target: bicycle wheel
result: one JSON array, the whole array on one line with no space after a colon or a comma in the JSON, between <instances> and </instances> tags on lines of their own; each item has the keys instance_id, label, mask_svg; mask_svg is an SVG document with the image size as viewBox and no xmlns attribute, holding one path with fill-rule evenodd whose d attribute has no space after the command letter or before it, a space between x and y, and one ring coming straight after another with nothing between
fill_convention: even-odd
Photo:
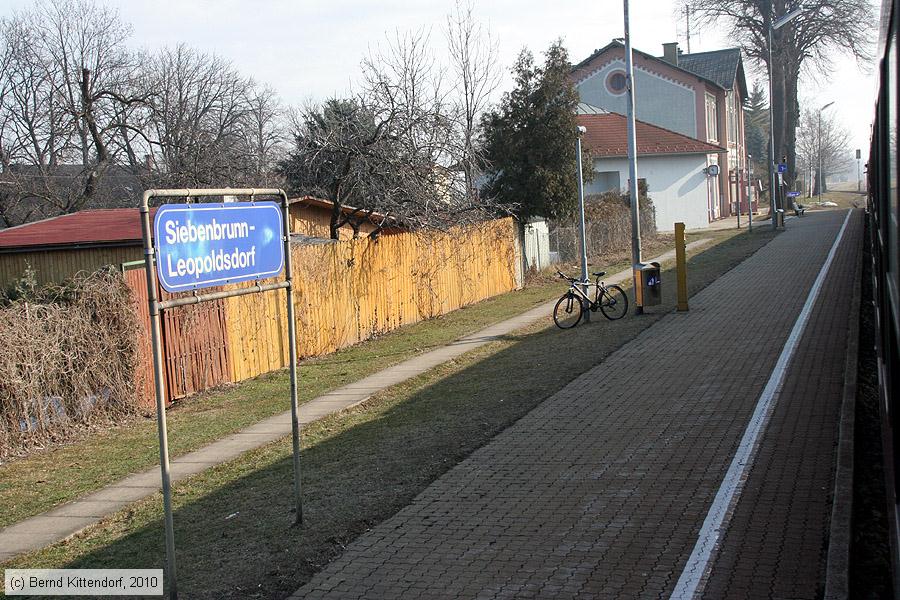
<instances>
[{"instance_id":1,"label":"bicycle wheel","mask_svg":"<svg viewBox=\"0 0 900 600\"><path fill-rule=\"evenodd\" d=\"M583 309L581 299L574 294L570 292L562 296L555 305L553 312L553 318L556 325L562 329L568 329L577 325L581 318Z\"/></svg>"},{"instance_id":2,"label":"bicycle wheel","mask_svg":"<svg viewBox=\"0 0 900 600\"><path fill-rule=\"evenodd\" d=\"M606 287L600 299L600 310L607 319L611 320L615 320L619 319L627 314L628 308L628 298L622 288L616 285L611 285Z\"/></svg>"}]
</instances>

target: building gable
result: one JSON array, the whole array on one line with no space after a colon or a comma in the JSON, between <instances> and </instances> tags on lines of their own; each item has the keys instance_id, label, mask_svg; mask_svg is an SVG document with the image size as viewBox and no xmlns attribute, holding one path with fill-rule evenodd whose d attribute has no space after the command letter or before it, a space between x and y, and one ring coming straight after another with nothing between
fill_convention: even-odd
<instances>
[{"instance_id":1,"label":"building gable","mask_svg":"<svg viewBox=\"0 0 900 600\"><path fill-rule=\"evenodd\" d=\"M637 55L634 66L634 83L636 92L636 118L691 137L699 136L697 100L697 86L704 85L698 78L678 71L666 63L655 64ZM626 113L626 96L624 89L616 90L614 77L620 73L624 76L625 66L623 48L611 45L607 50L597 55L588 63L583 63L573 71L573 80L582 102L621 114Z\"/></svg>"}]
</instances>

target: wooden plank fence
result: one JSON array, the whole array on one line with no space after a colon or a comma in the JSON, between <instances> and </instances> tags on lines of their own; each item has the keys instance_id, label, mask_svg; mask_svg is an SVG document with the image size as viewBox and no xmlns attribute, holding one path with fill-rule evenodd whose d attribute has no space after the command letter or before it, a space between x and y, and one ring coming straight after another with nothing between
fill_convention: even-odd
<instances>
[{"instance_id":1,"label":"wooden plank fence","mask_svg":"<svg viewBox=\"0 0 900 600\"><path fill-rule=\"evenodd\" d=\"M293 246L293 254L298 355L304 357L326 354L411 323L430 318L517 288L517 241L515 222L509 218L441 233L399 233L380 237ZM163 332L170 400L228 381L236 382L288 366L285 294L282 289L264 293L228 298L217 305L183 316L205 305L182 307L168 312ZM185 327L185 319L192 319L192 328ZM138 296L146 299L145 290Z\"/></svg>"}]
</instances>

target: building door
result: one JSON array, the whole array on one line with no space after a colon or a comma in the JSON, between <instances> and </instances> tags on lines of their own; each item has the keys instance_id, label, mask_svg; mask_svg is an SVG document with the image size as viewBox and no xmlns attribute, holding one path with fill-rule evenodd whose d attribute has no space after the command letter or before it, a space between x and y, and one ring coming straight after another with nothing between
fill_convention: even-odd
<instances>
[{"instance_id":1,"label":"building door","mask_svg":"<svg viewBox=\"0 0 900 600\"><path fill-rule=\"evenodd\" d=\"M707 175L708 195L708 209L709 221L711 222L719 218L721 213L720 202L719 175ZM709 157L708 162L708 168L713 165L717 165L717 161L715 157Z\"/></svg>"}]
</instances>

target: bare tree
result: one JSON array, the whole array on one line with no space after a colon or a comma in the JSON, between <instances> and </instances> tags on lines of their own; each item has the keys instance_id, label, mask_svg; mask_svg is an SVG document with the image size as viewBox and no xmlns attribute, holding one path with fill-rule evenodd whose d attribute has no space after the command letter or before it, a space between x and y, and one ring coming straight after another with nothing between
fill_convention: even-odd
<instances>
[{"instance_id":1,"label":"bare tree","mask_svg":"<svg viewBox=\"0 0 900 600\"><path fill-rule=\"evenodd\" d=\"M809 174L809 180L815 184L810 188L810 194L817 194L820 188L824 191L828 188L824 180L829 174L841 171L849 166L851 153L848 145L849 131L837 121L835 117L826 113L821 115L821 129L819 125L819 112L806 110L802 116L797 139L797 163L802 172ZM819 168L821 163L821 173Z\"/></svg>"},{"instance_id":2,"label":"bare tree","mask_svg":"<svg viewBox=\"0 0 900 600\"><path fill-rule=\"evenodd\" d=\"M237 185L244 183L246 172L241 149L245 145L241 133L241 127L250 110L246 93L252 82L236 71L229 62L217 56L201 53L182 44L174 48L162 50L151 59L149 66L149 79L155 92L148 128L148 137L153 141L152 156L156 184L177 187L191 187Z\"/></svg>"},{"instance_id":3,"label":"bare tree","mask_svg":"<svg viewBox=\"0 0 900 600\"><path fill-rule=\"evenodd\" d=\"M430 51L427 32L398 33L364 59L362 89L355 98L329 101L321 106L303 110L294 138L294 147L281 168L293 192L323 195L334 202L330 235L337 240L339 228L348 225L358 236L360 221L379 215L377 232L387 223L397 223L413 228L444 228L459 223L482 219L496 209L495 205L479 200L469 192L465 180L454 167L463 161L456 135L462 128L454 117L458 115L449 99L444 75Z\"/></svg>"},{"instance_id":4,"label":"bare tree","mask_svg":"<svg viewBox=\"0 0 900 600\"><path fill-rule=\"evenodd\" d=\"M116 12L87 0L49 0L40 3L33 9L2 21L2 37L6 66L0 75L0 88L4 89L0 103L3 174L2 218L7 225L33 217L73 212L89 205L107 202L112 191L102 184L121 147L115 143L130 107L146 104L146 96L130 94L135 90L129 86L137 67L123 44L130 34L130 28L120 20Z\"/></svg>"},{"instance_id":5,"label":"bare tree","mask_svg":"<svg viewBox=\"0 0 900 600\"><path fill-rule=\"evenodd\" d=\"M698 0L685 0L693 15L703 24L728 27L731 38L737 41L747 56L767 70L772 79L773 130L775 134L775 157L787 155L789 184L796 170L796 131L800 118L800 110L797 93L801 75L805 72L829 73L832 58L839 53L847 53L857 58L861 64L869 60L874 18L869 0L804 0L800 14L785 25L772 33L772 64L769 64L769 28L774 21L800 5L793 0L720 0L713 2Z\"/></svg>"},{"instance_id":6,"label":"bare tree","mask_svg":"<svg viewBox=\"0 0 900 600\"><path fill-rule=\"evenodd\" d=\"M241 125L241 137L245 146L244 157L248 174L258 185L272 186L277 179L275 172L278 161L284 153L285 128L284 119L285 115L275 90L269 86L260 87L253 84L247 95L247 109Z\"/></svg>"},{"instance_id":7,"label":"bare tree","mask_svg":"<svg viewBox=\"0 0 900 600\"><path fill-rule=\"evenodd\" d=\"M490 31L475 21L471 3L458 0L453 13L448 16L446 34L451 66L455 81L454 98L454 119L459 129L458 135L461 146L458 152L461 157L460 165L464 173L466 188L469 193L475 194L475 177L483 166L484 158L480 152L477 140L479 121L487 107L491 96L497 89L501 80L499 67L497 42L491 36Z\"/></svg>"},{"instance_id":8,"label":"bare tree","mask_svg":"<svg viewBox=\"0 0 900 600\"><path fill-rule=\"evenodd\" d=\"M113 141L122 128L122 115L130 107L146 104L148 96L144 94L128 95L136 90L129 83L137 77L137 65L124 45L131 34L131 27L120 19L117 12L88 0L49 0L39 5L38 12L32 14L32 21L47 55L49 68L56 74L54 97L71 120L81 158L82 171L80 175L83 187L74 204L59 207L62 212L72 212L93 201L100 187L100 182L115 159Z\"/></svg>"}]
</instances>

